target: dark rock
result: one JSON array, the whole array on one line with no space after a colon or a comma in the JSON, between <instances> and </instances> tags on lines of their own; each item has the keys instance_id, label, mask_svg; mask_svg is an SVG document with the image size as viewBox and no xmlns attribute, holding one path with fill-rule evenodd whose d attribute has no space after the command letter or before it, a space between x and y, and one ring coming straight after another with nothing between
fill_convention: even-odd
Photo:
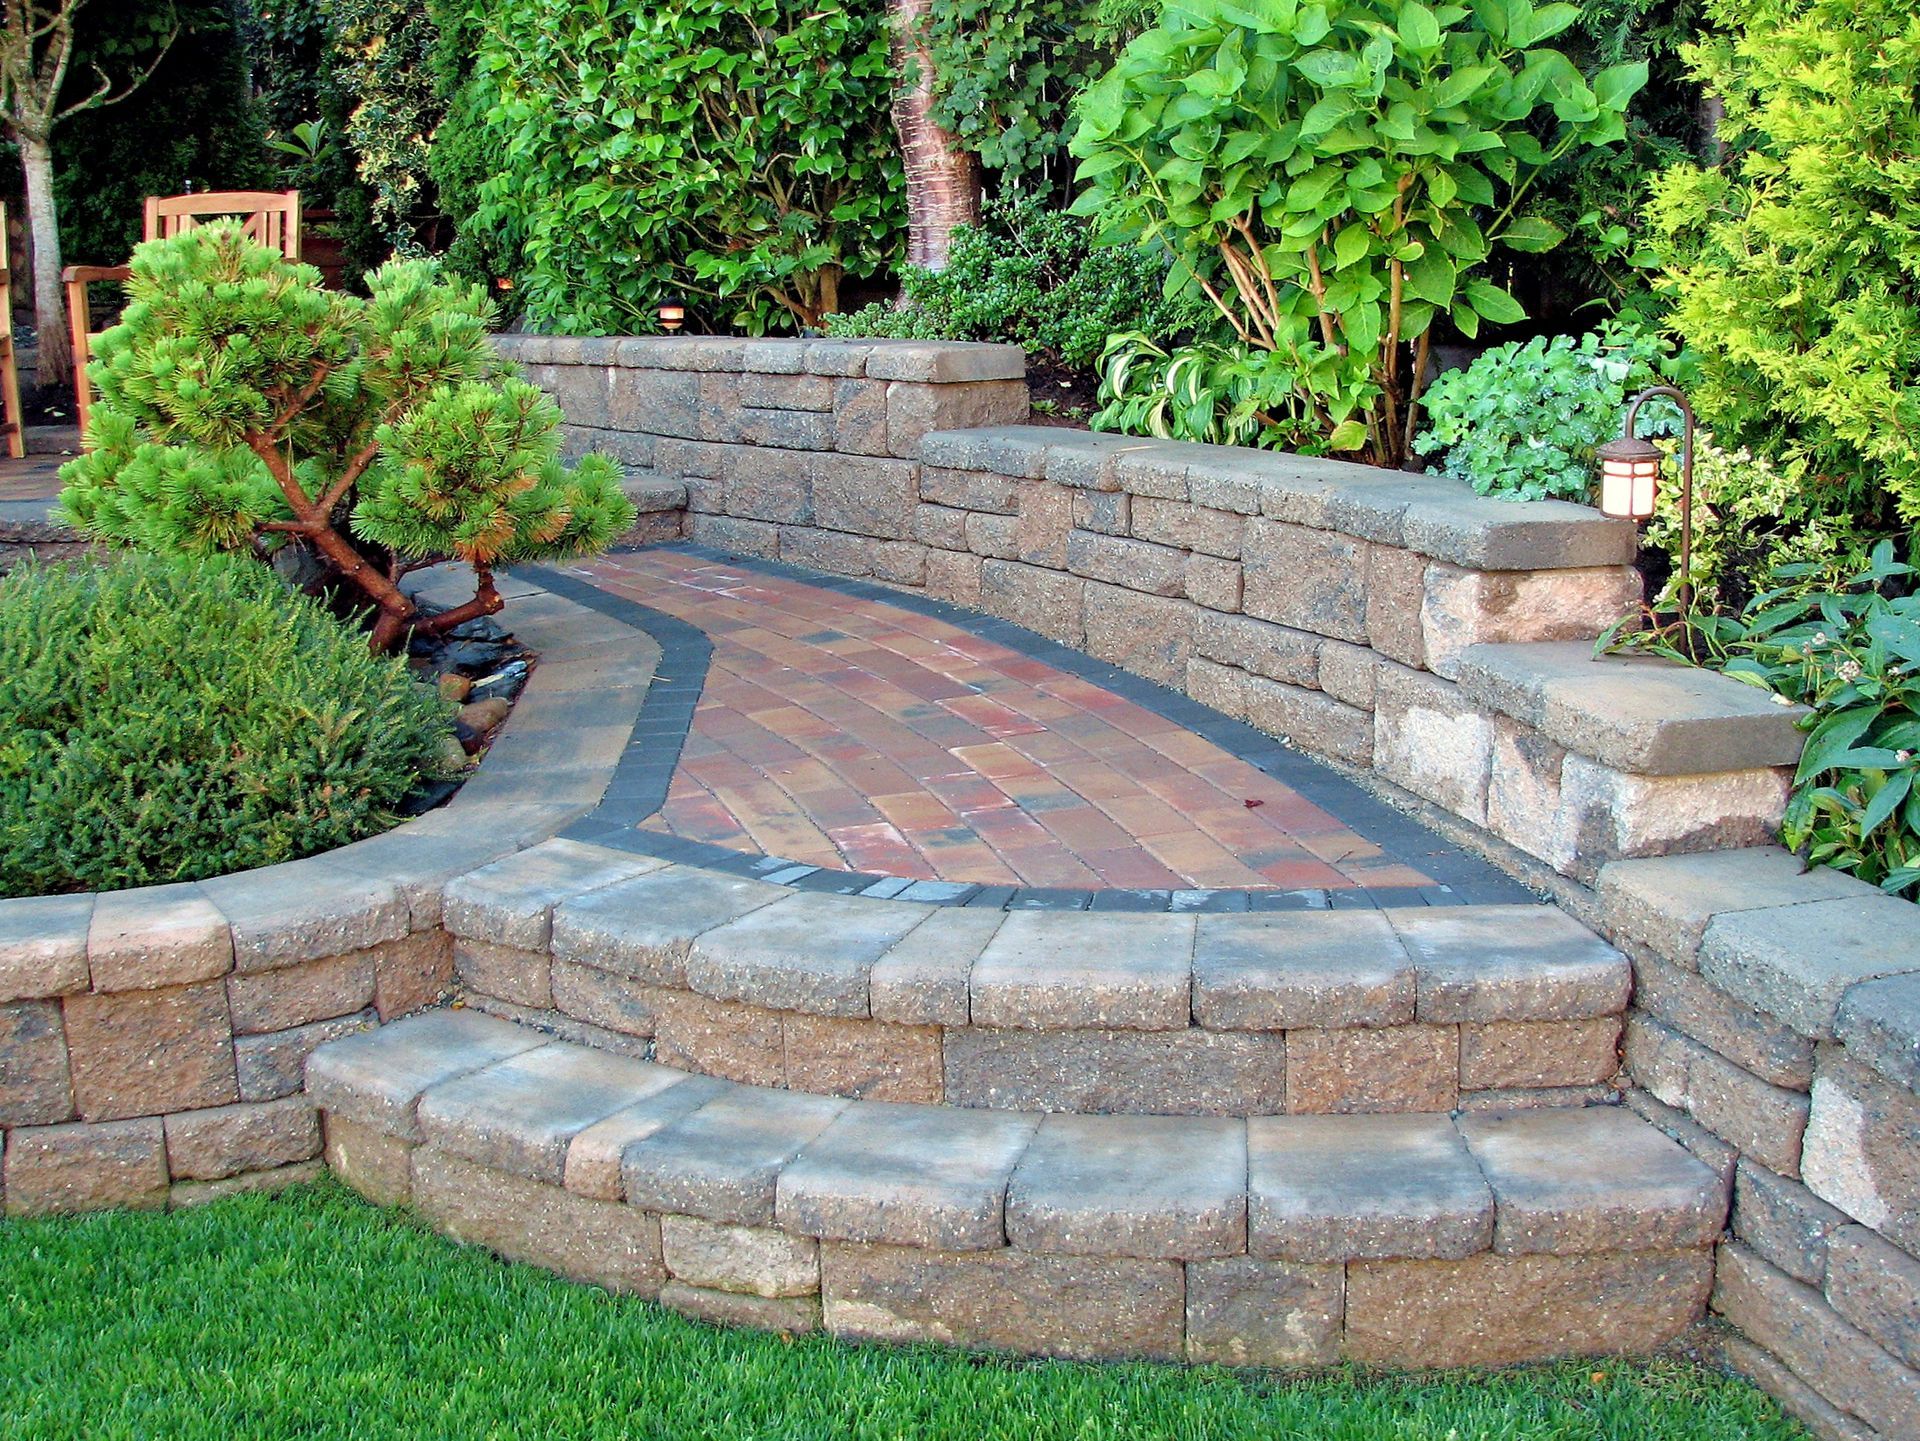
<instances>
[{"instance_id":1,"label":"dark rock","mask_svg":"<svg viewBox=\"0 0 1920 1441\"><path fill-rule=\"evenodd\" d=\"M529 668L525 660L513 660L499 670L476 681L469 693L469 702L477 702L498 698L510 700L516 697L525 684L529 673Z\"/></svg>"}]
</instances>

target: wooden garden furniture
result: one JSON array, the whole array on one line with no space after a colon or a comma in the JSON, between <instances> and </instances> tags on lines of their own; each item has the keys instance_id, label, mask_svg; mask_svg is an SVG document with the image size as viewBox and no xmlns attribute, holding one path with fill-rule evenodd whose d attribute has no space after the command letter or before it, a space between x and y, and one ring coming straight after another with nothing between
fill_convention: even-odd
<instances>
[{"instance_id":1,"label":"wooden garden furniture","mask_svg":"<svg viewBox=\"0 0 1920 1441\"><path fill-rule=\"evenodd\" d=\"M244 232L258 243L280 250L290 261L300 259L302 209L298 190L282 192L246 191L204 193L146 199L143 240L165 239L192 229L208 219L242 217ZM76 407L84 447L93 397L87 371L93 343L100 332L92 331L88 289L94 283L126 281L132 273L129 266L71 266L63 270L75 374Z\"/></svg>"}]
</instances>

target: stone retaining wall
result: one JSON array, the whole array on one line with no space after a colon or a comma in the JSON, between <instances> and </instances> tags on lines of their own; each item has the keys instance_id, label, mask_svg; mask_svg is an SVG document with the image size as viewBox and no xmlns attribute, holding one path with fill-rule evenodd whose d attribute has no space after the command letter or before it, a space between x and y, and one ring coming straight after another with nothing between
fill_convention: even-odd
<instances>
[{"instance_id":1,"label":"stone retaining wall","mask_svg":"<svg viewBox=\"0 0 1920 1441\"><path fill-rule=\"evenodd\" d=\"M239 1190L279 1186L318 1175L321 1138L317 1113L302 1094L305 1059L319 1044L438 1003L455 985L452 940L441 924L442 884L550 835L596 803L636 716L657 649L647 637L569 603L512 584L508 622L543 658L486 762L447 807L382 835L316 857L197 883L0 902L0 1193L9 1216L183 1204ZM598 755L582 720L613 721L618 744ZM548 743L566 733L573 767L555 768ZM603 686L609 660L626 677L623 688Z\"/></svg>"},{"instance_id":2,"label":"stone retaining wall","mask_svg":"<svg viewBox=\"0 0 1920 1441\"><path fill-rule=\"evenodd\" d=\"M1760 844L1776 827L1800 741L1791 718L1751 690L1713 676L1669 683L1687 715L1646 704L1647 678L1589 662L1587 642L1637 602L1633 527L1572 504L1489 501L1455 481L1251 450L1148 441L1016 424L1027 416L1023 355L1014 347L911 342L501 337L501 348L562 403L570 447L608 449L633 466L635 491L685 493L687 536L715 547L888 582L1005 618L1174 688L1315 754L1373 772L1584 881L1607 859ZM1689 722L1706 745L1675 742Z\"/></svg>"},{"instance_id":3,"label":"stone retaining wall","mask_svg":"<svg viewBox=\"0 0 1920 1441\"><path fill-rule=\"evenodd\" d=\"M1635 964L1636 992L1625 1048L1630 1103L1733 1181L1731 1233L1718 1250L1713 1310L1738 1329L1727 1354L1828 1441L1913 1437L1920 1426L1920 912L1832 870L1802 873L1792 856L1772 848L1613 864L1599 875L1600 918Z\"/></svg>"},{"instance_id":4,"label":"stone retaining wall","mask_svg":"<svg viewBox=\"0 0 1920 1441\"><path fill-rule=\"evenodd\" d=\"M1193 916L937 910L921 903L812 894L560 840L506 858L449 884L443 912L470 1004L609 1051L650 1052L661 1063L751 1085L878 1100L1013 1110L1228 1116L1473 1111L1591 1104L1616 1099L1617 1048L1631 979L1625 959L1559 910L1538 905Z\"/></svg>"}]
</instances>

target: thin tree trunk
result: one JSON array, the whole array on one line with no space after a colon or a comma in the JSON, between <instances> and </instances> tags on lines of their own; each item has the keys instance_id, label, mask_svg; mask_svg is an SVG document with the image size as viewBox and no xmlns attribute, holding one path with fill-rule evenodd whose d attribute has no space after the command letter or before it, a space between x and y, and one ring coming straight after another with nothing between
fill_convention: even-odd
<instances>
[{"instance_id":1,"label":"thin tree trunk","mask_svg":"<svg viewBox=\"0 0 1920 1441\"><path fill-rule=\"evenodd\" d=\"M38 338L38 382L41 387L71 382L73 361L60 279L62 264L59 227L53 188L53 157L48 141L21 135L19 142L33 255L33 299Z\"/></svg>"},{"instance_id":2,"label":"thin tree trunk","mask_svg":"<svg viewBox=\"0 0 1920 1441\"><path fill-rule=\"evenodd\" d=\"M977 221L980 213L980 179L976 159L933 119L934 71L923 33L931 0L890 0L891 46L895 75L892 109L905 171L909 218L908 262L935 272L947 266L954 228Z\"/></svg>"}]
</instances>

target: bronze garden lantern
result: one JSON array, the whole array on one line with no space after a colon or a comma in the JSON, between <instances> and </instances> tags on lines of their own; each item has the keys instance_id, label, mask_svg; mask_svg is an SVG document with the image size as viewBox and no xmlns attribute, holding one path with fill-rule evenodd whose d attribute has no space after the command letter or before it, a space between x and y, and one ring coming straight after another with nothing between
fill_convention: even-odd
<instances>
[{"instance_id":1,"label":"bronze garden lantern","mask_svg":"<svg viewBox=\"0 0 1920 1441\"><path fill-rule=\"evenodd\" d=\"M684 301L677 299L663 300L658 306L656 313L658 321L663 331L669 334L677 334L685 325L686 313Z\"/></svg>"},{"instance_id":2,"label":"bronze garden lantern","mask_svg":"<svg viewBox=\"0 0 1920 1441\"><path fill-rule=\"evenodd\" d=\"M1639 393L1628 403L1621 438L1598 447L1596 454L1600 475L1600 511L1608 516L1644 522L1655 514L1663 455L1656 445L1635 433L1640 406L1652 398L1670 399L1679 407L1683 420L1681 451L1681 545L1679 603L1683 614L1692 612L1691 564L1695 419L1684 393L1670 386L1654 386Z\"/></svg>"}]
</instances>

